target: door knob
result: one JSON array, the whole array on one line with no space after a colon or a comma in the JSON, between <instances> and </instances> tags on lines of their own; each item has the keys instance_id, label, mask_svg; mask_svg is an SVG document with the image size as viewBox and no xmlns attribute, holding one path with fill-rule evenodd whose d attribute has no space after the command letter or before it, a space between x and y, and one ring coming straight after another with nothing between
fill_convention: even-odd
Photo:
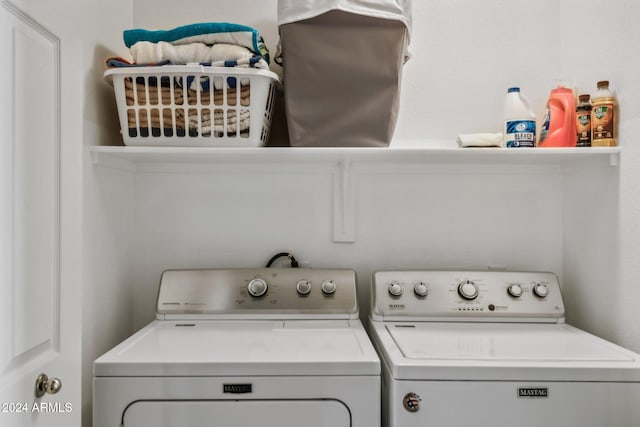
<instances>
[{"instance_id":1,"label":"door knob","mask_svg":"<svg viewBox=\"0 0 640 427\"><path fill-rule=\"evenodd\" d=\"M41 373L37 378L35 385L35 396L40 399L46 393L51 394L55 394L59 392L62 386L62 382L57 378L50 378L45 374Z\"/></svg>"}]
</instances>

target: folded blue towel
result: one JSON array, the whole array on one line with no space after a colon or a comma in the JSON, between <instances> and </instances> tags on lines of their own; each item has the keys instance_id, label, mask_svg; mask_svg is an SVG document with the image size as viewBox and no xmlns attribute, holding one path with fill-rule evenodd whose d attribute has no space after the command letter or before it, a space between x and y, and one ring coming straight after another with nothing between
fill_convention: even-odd
<instances>
[{"instance_id":1,"label":"folded blue towel","mask_svg":"<svg viewBox=\"0 0 640 427\"><path fill-rule=\"evenodd\" d=\"M242 25L230 23L213 23L199 23L187 25L168 30L153 30L137 29L125 30L123 33L124 43L129 48L139 41L146 41L157 43L162 41L174 44L185 44L197 42L210 45L218 43L222 43L233 44L243 46L251 50L256 54L263 56L268 63L269 61L269 53L263 39L255 28Z\"/></svg>"}]
</instances>

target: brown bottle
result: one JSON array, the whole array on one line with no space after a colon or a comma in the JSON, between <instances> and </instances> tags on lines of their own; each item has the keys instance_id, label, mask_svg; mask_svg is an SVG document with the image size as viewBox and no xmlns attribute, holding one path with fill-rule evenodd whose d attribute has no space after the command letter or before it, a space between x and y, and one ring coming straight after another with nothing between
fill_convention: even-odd
<instances>
[{"instance_id":1,"label":"brown bottle","mask_svg":"<svg viewBox=\"0 0 640 427\"><path fill-rule=\"evenodd\" d=\"M579 102L576 108L576 128L577 132L576 147L591 147L591 138L592 134L591 121L592 107L589 94L579 95Z\"/></svg>"},{"instance_id":2,"label":"brown bottle","mask_svg":"<svg viewBox=\"0 0 640 427\"><path fill-rule=\"evenodd\" d=\"M614 94L609 88L609 81L599 81L597 84L598 89L592 100L593 109L592 110L592 146L601 146L612 147L617 145L616 140L616 117L615 106L616 102Z\"/></svg>"}]
</instances>

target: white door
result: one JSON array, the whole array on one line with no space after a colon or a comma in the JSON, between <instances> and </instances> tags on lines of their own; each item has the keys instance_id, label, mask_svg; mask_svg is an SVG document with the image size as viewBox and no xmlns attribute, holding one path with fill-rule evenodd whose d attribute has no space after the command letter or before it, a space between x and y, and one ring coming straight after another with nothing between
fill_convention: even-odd
<instances>
[{"instance_id":1,"label":"white door","mask_svg":"<svg viewBox=\"0 0 640 427\"><path fill-rule=\"evenodd\" d=\"M18 0L0 0L0 144L0 425L4 427L55 426L80 426L80 319L80 271L82 117L80 84L81 57L71 51L79 45L68 28L77 28L78 22L72 22L76 11L68 1ZM36 397L36 379L41 372L50 378L48 382L41 382L44 395ZM68 71L75 66L78 72Z\"/></svg>"}]
</instances>

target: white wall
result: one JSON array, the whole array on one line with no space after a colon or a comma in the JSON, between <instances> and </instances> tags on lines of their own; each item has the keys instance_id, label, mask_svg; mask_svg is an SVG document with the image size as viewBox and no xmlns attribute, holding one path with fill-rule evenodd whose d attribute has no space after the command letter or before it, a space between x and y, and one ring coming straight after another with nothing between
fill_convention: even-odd
<instances>
[{"instance_id":1,"label":"white wall","mask_svg":"<svg viewBox=\"0 0 640 427\"><path fill-rule=\"evenodd\" d=\"M93 362L98 356L129 335L132 330L132 312L130 262L131 230L133 226L133 176L120 171L94 167L88 148L92 145L121 144L116 120L115 103L112 89L102 78L104 58L118 50L122 43L120 29L131 27L132 7L131 1L107 2L92 0L90 5L85 3L87 14L82 24L85 69L78 93L83 94L83 118L82 129L84 141L83 204L83 245L82 334L82 426L90 426L92 415L92 394Z\"/></svg>"},{"instance_id":2,"label":"white wall","mask_svg":"<svg viewBox=\"0 0 640 427\"><path fill-rule=\"evenodd\" d=\"M637 278L640 274L640 231L637 218L640 211L640 190L637 184L639 178L640 150L636 141L640 126L640 104L635 101L640 95L640 82L636 76L640 60L636 55L630 54L629 48L640 43L640 29L634 17L640 12L640 3L633 0L619 0L607 3L606 8L594 1L581 2L574 0L562 3L561 12L563 16L562 72L573 77L579 85L584 86L588 80L609 79L617 90L619 105L619 132L622 151L620 167L607 170L588 176L577 174L569 179L566 186L565 207L568 215L565 219L565 295L569 309L569 319L585 329L640 352L640 327L637 321L638 302L640 298L640 288L637 284ZM573 228L573 220L583 226Z\"/></svg>"},{"instance_id":3,"label":"white wall","mask_svg":"<svg viewBox=\"0 0 640 427\"><path fill-rule=\"evenodd\" d=\"M539 175L540 171L503 173L501 166L487 166L476 176L459 167L448 166L424 168L420 165L361 166L354 178L357 218L356 243L333 243L332 238L332 165L309 165L301 172L294 172L290 166L240 164L199 168L192 165L173 168L170 173L139 172L136 181L136 261L134 291L134 324L137 329L154 318L158 280L162 271L171 268L260 267L274 254L283 250L293 252L298 259L315 267L335 267L354 268L358 273L361 311L364 317L369 311L368 290L372 269L437 267L474 268L501 267L550 270L562 273L562 216L549 208L561 205L561 188L554 183L560 178L554 173ZM532 226L534 219L544 226Z\"/></svg>"},{"instance_id":4,"label":"white wall","mask_svg":"<svg viewBox=\"0 0 640 427\"><path fill-rule=\"evenodd\" d=\"M638 302L640 298L640 288L637 284L637 278L640 274L640 231L637 218L640 212L640 189L637 184L639 178L640 150L636 142L640 126L640 104L634 101L640 96L640 83L634 74L640 64L639 58L628 50L640 42L640 30L634 17L640 12L640 3L633 0L618 0L599 7L596 1L581 2L574 0L562 3L562 14L566 18L562 36L568 41L562 43L563 71L568 75L580 76L577 83L604 78L611 80L618 93L620 142L622 153L620 166L585 176L578 173L567 181L565 203L567 215L565 219L565 288L570 320L584 328L636 351L640 351L640 326L637 321ZM572 204L578 198L584 200Z\"/></svg>"},{"instance_id":5,"label":"white wall","mask_svg":"<svg viewBox=\"0 0 640 427\"><path fill-rule=\"evenodd\" d=\"M500 130L503 100L508 86L519 85L534 107L538 120L542 118L546 99L555 79L567 80L580 93L594 93L597 80L609 79L624 106L621 117L628 118L639 115L640 107L633 101L640 93L640 86L629 71L638 67L638 58L629 54L628 47L640 41L640 32L633 17L640 11L640 2L617 0L608 2L606 7L596 0L570 1L539 0L535 2L494 0L471 2L463 0L414 1L414 31L412 41L413 59L406 65L400 122L396 134L397 140L413 140L422 136L453 141L458 133Z\"/></svg>"}]
</instances>

